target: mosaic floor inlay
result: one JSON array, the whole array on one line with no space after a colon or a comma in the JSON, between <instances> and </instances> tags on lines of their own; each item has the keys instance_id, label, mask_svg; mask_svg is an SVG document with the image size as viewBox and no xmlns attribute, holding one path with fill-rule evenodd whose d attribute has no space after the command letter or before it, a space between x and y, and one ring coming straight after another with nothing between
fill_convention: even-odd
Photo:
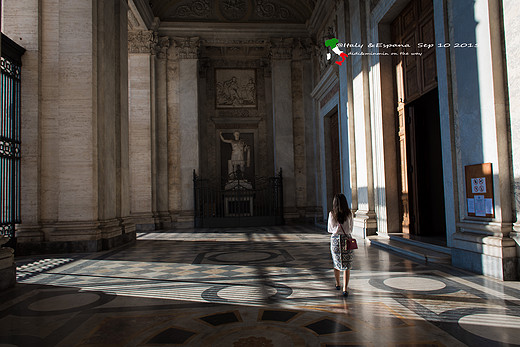
<instances>
[{"instance_id":1,"label":"mosaic floor inlay","mask_svg":"<svg viewBox=\"0 0 520 347\"><path fill-rule=\"evenodd\" d=\"M140 233L136 243L113 250L92 254L72 254L16 258L18 286L0 293L0 345L39 346L308 346L499 346L520 344L520 283L499 281L465 272L448 266L421 264L358 242L360 247L355 253L348 298L343 298L335 288L328 234L313 226L284 226L267 228L208 229L180 230Z\"/></svg>"}]
</instances>

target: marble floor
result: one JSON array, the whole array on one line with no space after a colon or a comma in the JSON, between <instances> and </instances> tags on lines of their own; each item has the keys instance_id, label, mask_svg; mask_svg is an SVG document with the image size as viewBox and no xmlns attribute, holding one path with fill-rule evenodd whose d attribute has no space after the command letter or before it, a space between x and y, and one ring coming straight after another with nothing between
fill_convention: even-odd
<instances>
[{"instance_id":1,"label":"marble floor","mask_svg":"<svg viewBox=\"0 0 520 347\"><path fill-rule=\"evenodd\" d=\"M348 299L335 290L327 232L312 226L284 226L255 228L181 230L140 233L135 243L113 250L92 254L66 254L16 259L18 283L16 287L0 293L0 346L229 346L233 347L282 346L498 346L520 344L520 282L503 282L465 272L451 267L418 263L359 242L355 255Z\"/></svg>"}]
</instances>

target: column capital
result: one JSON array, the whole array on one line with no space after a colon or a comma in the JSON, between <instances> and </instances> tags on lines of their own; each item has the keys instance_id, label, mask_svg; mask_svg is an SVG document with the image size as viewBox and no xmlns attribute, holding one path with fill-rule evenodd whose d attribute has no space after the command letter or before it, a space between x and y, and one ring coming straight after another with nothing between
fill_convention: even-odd
<instances>
[{"instance_id":1,"label":"column capital","mask_svg":"<svg viewBox=\"0 0 520 347\"><path fill-rule=\"evenodd\" d=\"M174 37L171 41L171 46L169 50L169 58L176 59L198 59L199 53L200 41L200 37Z\"/></svg>"},{"instance_id":2,"label":"column capital","mask_svg":"<svg viewBox=\"0 0 520 347\"><path fill-rule=\"evenodd\" d=\"M300 38L302 39L297 39L295 42L294 48L292 51L292 59L295 60L307 60L311 59L311 57L313 50L313 43L311 39L309 38Z\"/></svg>"},{"instance_id":3,"label":"column capital","mask_svg":"<svg viewBox=\"0 0 520 347\"><path fill-rule=\"evenodd\" d=\"M270 44L270 55L271 59L276 60L291 60L292 58L293 45L294 39L292 38L280 38L278 39L273 39Z\"/></svg>"},{"instance_id":4,"label":"column capital","mask_svg":"<svg viewBox=\"0 0 520 347\"><path fill-rule=\"evenodd\" d=\"M159 59L163 59L167 58L168 48L169 50L170 45L170 41L169 37L165 36L159 37L155 49L157 56Z\"/></svg>"},{"instance_id":5,"label":"column capital","mask_svg":"<svg viewBox=\"0 0 520 347\"><path fill-rule=\"evenodd\" d=\"M150 30L144 31L132 31L128 33L128 53L148 53L152 54L155 53L156 46L158 42L158 34Z\"/></svg>"}]
</instances>

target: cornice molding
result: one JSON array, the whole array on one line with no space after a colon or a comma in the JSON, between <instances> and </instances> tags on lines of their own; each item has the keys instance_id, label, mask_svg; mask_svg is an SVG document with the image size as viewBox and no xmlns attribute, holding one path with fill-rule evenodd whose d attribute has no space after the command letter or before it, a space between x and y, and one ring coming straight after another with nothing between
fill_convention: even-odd
<instances>
[{"instance_id":1,"label":"cornice molding","mask_svg":"<svg viewBox=\"0 0 520 347\"><path fill-rule=\"evenodd\" d=\"M167 35L171 37L176 36L190 36L196 33L203 39L207 40L214 39L218 39L224 36L228 39L233 40L245 40L264 39L270 37L308 37L309 34L306 28L305 24L280 24L274 23L267 25L264 23L223 23L171 22L161 22L157 32L162 35Z\"/></svg>"}]
</instances>

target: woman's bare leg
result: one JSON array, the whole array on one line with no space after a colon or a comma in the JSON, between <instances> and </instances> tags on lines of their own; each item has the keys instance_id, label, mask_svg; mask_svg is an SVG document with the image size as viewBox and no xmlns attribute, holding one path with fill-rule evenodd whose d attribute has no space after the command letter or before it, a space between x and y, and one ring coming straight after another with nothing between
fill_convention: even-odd
<instances>
[{"instance_id":1,"label":"woman's bare leg","mask_svg":"<svg viewBox=\"0 0 520 347\"><path fill-rule=\"evenodd\" d=\"M344 271L343 278L343 291L345 291L346 293L348 285L350 276L350 269L348 269Z\"/></svg>"},{"instance_id":2,"label":"woman's bare leg","mask_svg":"<svg viewBox=\"0 0 520 347\"><path fill-rule=\"evenodd\" d=\"M340 286L340 270L334 268L334 274L335 278L336 286Z\"/></svg>"}]
</instances>

